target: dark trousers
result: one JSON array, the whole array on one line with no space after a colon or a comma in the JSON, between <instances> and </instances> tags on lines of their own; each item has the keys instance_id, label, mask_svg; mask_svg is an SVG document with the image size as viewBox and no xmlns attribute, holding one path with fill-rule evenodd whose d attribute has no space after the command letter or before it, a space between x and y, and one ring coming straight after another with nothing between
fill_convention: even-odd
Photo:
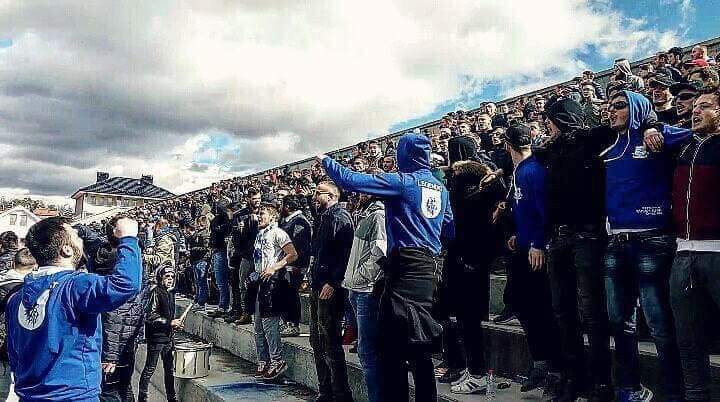
<instances>
[{"instance_id":1,"label":"dark trousers","mask_svg":"<svg viewBox=\"0 0 720 402\"><path fill-rule=\"evenodd\" d=\"M675 321L676 334L683 371L685 390L685 397L687 401L711 401L710 386L711 382L708 349L708 341L706 337L706 323L716 321L718 317L709 316L708 300L720 308L720 252L702 252L680 251L676 255L672 268L670 279L670 290L671 304Z\"/></svg>"},{"instance_id":2,"label":"dark trousers","mask_svg":"<svg viewBox=\"0 0 720 402\"><path fill-rule=\"evenodd\" d=\"M404 248L391 251L386 265L384 287L379 308L379 326L381 333L379 339L381 388L380 393L382 401L405 402L409 400L408 383L408 368L413 372L415 387L415 402L437 401L437 392L431 355L432 343L442 332L440 325L434 321L430 314L433 302L437 264L432 255L421 249Z\"/></svg>"},{"instance_id":3,"label":"dark trousers","mask_svg":"<svg viewBox=\"0 0 720 402\"><path fill-rule=\"evenodd\" d=\"M347 378L347 370L342 342L342 323L347 292L344 288L335 289L333 296L327 300L319 300L319 291L313 290L310 297L310 342L313 349L319 387L319 393L321 397L330 398L336 402L353 401Z\"/></svg>"},{"instance_id":4,"label":"dark trousers","mask_svg":"<svg viewBox=\"0 0 720 402\"><path fill-rule=\"evenodd\" d=\"M229 266L229 282L231 293L232 300L231 305L231 312L235 315L239 315L243 312L241 300L240 283L240 270L239 266Z\"/></svg>"},{"instance_id":5,"label":"dark trousers","mask_svg":"<svg viewBox=\"0 0 720 402\"><path fill-rule=\"evenodd\" d=\"M512 304L525 333L531 357L535 361L547 361L551 371L559 370L562 366L562 358L560 342L560 330L553 315L552 302L548 276L545 270L533 271L529 265L527 248L520 248L513 254L511 264L508 270L509 277L514 279L507 285L512 287L509 293L515 296Z\"/></svg>"},{"instance_id":6,"label":"dark trousers","mask_svg":"<svg viewBox=\"0 0 720 402\"><path fill-rule=\"evenodd\" d=\"M444 269L449 269L448 276L450 294L453 300L452 309L455 313L459 331L462 337L465 354L465 363L462 368L467 368L470 373L477 376L483 376L487 369L484 344L484 331L482 327L482 321L488 320L489 308L489 289L490 285L489 270L489 264L478 263L468 264L460 257L451 252L448 257Z\"/></svg>"},{"instance_id":7,"label":"dark trousers","mask_svg":"<svg viewBox=\"0 0 720 402\"><path fill-rule=\"evenodd\" d=\"M300 268L296 267L292 267L292 270L288 270L289 283L288 306L288 310L286 316L286 321L296 325L299 325L301 318L301 302L299 293L299 289L302 283L303 274Z\"/></svg>"},{"instance_id":8,"label":"dark trousers","mask_svg":"<svg viewBox=\"0 0 720 402\"><path fill-rule=\"evenodd\" d=\"M605 247L605 239L600 230L577 231L570 229L563 229L554 236L549 245L547 261L553 309L560 332L565 374L575 381L577 386L581 389L603 384L611 384L611 360L608 321L605 296L603 268L603 259ZM580 315L588 334L590 346L589 353L589 378L587 378L588 369L585 364L584 352L583 329L579 320Z\"/></svg>"},{"instance_id":9,"label":"dark trousers","mask_svg":"<svg viewBox=\"0 0 720 402\"><path fill-rule=\"evenodd\" d=\"M640 388L640 372L638 342L638 331L627 331L626 322L631 319L636 309L636 302L639 297L644 316L657 349L659 363L663 379L665 397L673 400L682 398L683 389L680 358L675 336L675 331L670 304L669 281L671 267L676 247L675 236L647 233L625 234L614 235L610 238L605 256L605 281L610 329L615 341L616 374L618 387L627 390L635 390Z\"/></svg>"},{"instance_id":10,"label":"dark trousers","mask_svg":"<svg viewBox=\"0 0 720 402\"><path fill-rule=\"evenodd\" d=\"M126 354L118 364L114 373L108 375L104 374L103 376L101 388L102 391L99 397L101 402L134 402L135 400L132 385L132 376L134 372L136 345L133 340L131 345L129 346Z\"/></svg>"},{"instance_id":11,"label":"dark trousers","mask_svg":"<svg viewBox=\"0 0 720 402\"><path fill-rule=\"evenodd\" d=\"M174 359L173 350L174 348L172 343L147 343L147 354L145 364L140 378L138 402L146 402L149 384L157 366L159 357L162 359L164 375L164 382L167 400L170 402L177 402L176 392L174 386Z\"/></svg>"}]
</instances>

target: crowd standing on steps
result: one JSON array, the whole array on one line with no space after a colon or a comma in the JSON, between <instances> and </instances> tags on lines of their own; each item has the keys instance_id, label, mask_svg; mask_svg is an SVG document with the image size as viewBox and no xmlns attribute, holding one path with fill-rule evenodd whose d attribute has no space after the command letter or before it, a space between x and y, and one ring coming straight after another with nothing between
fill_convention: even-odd
<instances>
[{"instance_id":1,"label":"crowd standing on steps","mask_svg":"<svg viewBox=\"0 0 720 402\"><path fill-rule=\"evenodd\" d=\"M408 372L413 375L415 401L437 401L438 384L448 384L451 394L494 394L496 360L491 358L485 320L500 325L517 323L524 332L531 360L520 386L521 393L536 392L551 401L650 401L659 394L667 401L712 401L709 355L717 350L720 297L720 94L717 66L702 45L687 53L676 47L659 53L651 63L633 67L626 59L618 59L607 82L588 70L569 83L513 103L484 103L477 110L449 112L435 127L365 143L300 165L222 181L208 188L134 209L101 224L75 225L62 218L48 218L33 225L23 240L11 232L0 233L0 301L4 318L0 354L15 384L8 397L26 401L135 401L132 378L139 343L147 343L146 362L140 378L138 401L146 400L150 380L161 359L167 401L177 400L173 374L175 333L184 327L175 312L175 294L191 297L195 312L235 325L254 325L258 381L277 382L287 371L282 338L309 333L321 401L355 401L346 363L347 353L357 353L369 402L400 402L410 400ZM640 367L639 339L654 342L661 381L649 388ZM490 318L491 273L506 274L503 312ZM309 301L309 330L301 325L302 293Z\"/></svg>"}]
</instances>

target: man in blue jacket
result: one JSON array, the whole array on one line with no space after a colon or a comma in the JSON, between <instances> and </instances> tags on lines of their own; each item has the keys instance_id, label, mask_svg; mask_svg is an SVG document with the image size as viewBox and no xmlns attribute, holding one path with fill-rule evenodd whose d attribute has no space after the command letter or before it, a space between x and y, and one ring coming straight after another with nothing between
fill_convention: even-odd
<instances>
[{"instance_id":1,"label":"man in blue jacket","mask_svg":"<svg viewBox=\"0 0 720 402\"><path fill-rule=\"evenodd\" d=\"M8 350L10 365L16 377L16 392L23 401L97 401L100 393L102 332L100 313L115 310L139 292L141 283L141 256L137 238L138 228L137 222L124 218L117 221L113 234L118 238L117 260L113 274L105 276L76 271L83 254L83 242L64 218L55 217L43 220L32 226L26 237L26 244L40 268L25 278L23 288L11 297L6 308L8 335Z\"/></svg>"},{"instance_id":2,"label":"man in blue jacket","mask_svg":"<svg viewBox=\"0 0 720 402\"><path fill-rule=\"evenodd\" d=\"M641 127L651 114L653 106L643 95L629 91L616 92L609 103L610 125L617 135L615 143L602 153L606 176L606 208L609 239L604 261L608 312L611 334L615 340L616 349L618 401L649 401L654 394L640 384L639 355L636 331L626 331L625 322L631 319L638 297L657 349L663 380L665 397L669 400L680 400L683 394L682 373L679 353L674 333L674 325L669 296L668 282L676 247L675 238L671 232L671 209L673 164L669 153L652 153L646 148Z\"/></svg>"},{"instance_id":3,"label":"man in blue jacket","mask_svg":"<svg viewBox=\"0 0 720 402\"><path fill-rule=\"evenodd\" d=\"M385 281L379 309L379 327L384 335L380 338L381 366L381 400L402 402L409 400L406 362L410 362L414 370L416 401L435 401L437 397L430 345L433 339L441 335L442 327L430 316L437 266L434 257L441 252L441 234L448 239L454 236L453 217L446 188L433 176L430 167L431 141L425 136L415 133L403 135L399 140L397 150L398 172L374 175L358 173L346 168L324 155L317 156L328 175L334 182L345 190L373 195L383 199L386 207L386 222L388 242L388 260L385 264Z\"/></svg>"},{"instance_id":4,"label":"man in blue jacket","mask_svg":"<svg viewBox=\"0 0 720 402\"><path fill-rule=\"evenodd\" d=\"M530 127L522 124L510 127L505 133L505 145L512 158L515 167L511 191L513 216L515 229L507 244L509 249L513 252L510 275L513 279L509 283L513 297L512 303L527 337L532 363L528 376L522 383L521 392L527 392L544 385L549 374L557 376L562 368L560 341L560 331L553 315L549 282L545 267L548 218L547 220L546 172L545 167L532 155L531 144Z\"/></svg>"}]
</instances>

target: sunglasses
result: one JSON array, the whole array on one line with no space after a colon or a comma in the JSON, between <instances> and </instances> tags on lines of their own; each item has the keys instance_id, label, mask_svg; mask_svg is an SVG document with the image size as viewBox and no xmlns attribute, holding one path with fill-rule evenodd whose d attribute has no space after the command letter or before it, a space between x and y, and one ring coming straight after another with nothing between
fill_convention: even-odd
<instances>
[{"instance_id":1,"label":"sunglasses","mask_svg":"<svg viewBox=\"0 0 720 402\"><path fill-rule=\"evenodd\" d=\"M628 107L628 104L629 103L620 101L621 102L617 102L611 103L608 105L608 110L612 109L613 110L622 110Z\"/></svg>"},{"instance_id":2,"label":"sunglasses","mask_svg":"<svg viewBox=\"0 0 720 402\"><path fill-rule=\"evenodd\" d=\"M685 93L677 95L677 99L680 101L686 101L694 99L698 96L697 95L692 93Z\"/></svg>"}]
</instances>

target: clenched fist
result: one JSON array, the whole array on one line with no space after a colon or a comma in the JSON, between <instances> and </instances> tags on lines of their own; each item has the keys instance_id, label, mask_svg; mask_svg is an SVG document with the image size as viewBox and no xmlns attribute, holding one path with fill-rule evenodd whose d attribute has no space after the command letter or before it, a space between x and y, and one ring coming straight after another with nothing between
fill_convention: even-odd
<instances>
[{"instance_id":1,"label":"clenched fist","mask_svg":"<svg viewBox=\"0 0 720 402\"><path fill-rule=\"evenodd\" d=\"M128 218L121 218L116 222L113 233L115 237L119 239L125 237L137 237L138 233L138 224L135 220Z\"/></svg>"}]
</instances>

